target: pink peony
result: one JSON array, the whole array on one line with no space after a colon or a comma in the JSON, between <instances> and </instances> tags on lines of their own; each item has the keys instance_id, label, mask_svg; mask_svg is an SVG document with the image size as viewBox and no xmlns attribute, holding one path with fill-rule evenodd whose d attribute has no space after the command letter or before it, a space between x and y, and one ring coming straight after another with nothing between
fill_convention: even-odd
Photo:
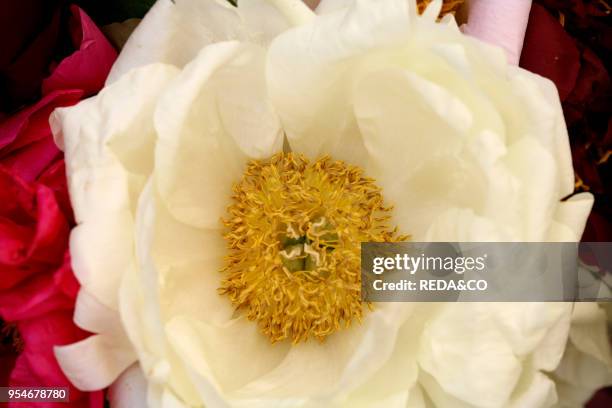
<instances>
[{"instance_id":1,"label":"pink peony","mask_svg":"<svg viewBox=\"0 0 612 408\"><path fill-rule=\"evenodd\" d=\"M116 52L88 16L76 6L71 6L67 28L75 51L57 63L49 60L50 75L39 83L40 101L0 118L0 326L0 386L37 386L70 387L70 406L102 407L103 403L103 392L85 393L73 387L61 371L53 354L54 346L72 343L87 337L87 333L75 326L72 318L75 301L79 286L71 270L68 243L69 232L74 223L66 185L63 156L54 143L48 120L50 114L55 108L74 104L84 97L94 94L101 88L116 57ZM38 50L45 56L50 50ZM66 406L66 404L49 404L48 406Z\"/></svg>"}]
</instances>

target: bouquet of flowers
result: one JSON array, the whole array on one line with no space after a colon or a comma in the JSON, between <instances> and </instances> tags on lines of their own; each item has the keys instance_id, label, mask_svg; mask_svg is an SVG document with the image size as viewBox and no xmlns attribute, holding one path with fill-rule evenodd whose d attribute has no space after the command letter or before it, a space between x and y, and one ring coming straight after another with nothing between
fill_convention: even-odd
<instances>
[{"instance_id":1,"label":"bouquet of flowers","mask_svg":"<svg viewBox=\"0 0 612 408\"><path fill-rule=\"evenodd\" d=\"M609 157L612 134L611 9L604 0L555 1L433 0L169 0L97 3L10 1L0 18L3 40L0 70L0 388L0 400L12 406L59 406L57 402L19 392L60 387L69 406L158 407L572 407L584 406L598 389L612 384L612 365L607 306L596 302L388 302L372 303L362 300L361 242L568 242L609 240L611 230ZM606 406L611 400L604 390L589 406Z\"/></svg>"}]
</instances>

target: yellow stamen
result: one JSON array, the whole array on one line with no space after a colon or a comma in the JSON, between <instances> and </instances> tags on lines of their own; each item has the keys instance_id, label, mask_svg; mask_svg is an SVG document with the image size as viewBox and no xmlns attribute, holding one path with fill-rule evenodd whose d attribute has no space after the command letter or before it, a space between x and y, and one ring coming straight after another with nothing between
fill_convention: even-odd
<instances>
[{"instance_id":1,"label":"yellow stamen","mask_svg":"<svg viewBox=\"0 0 612 408\"><path fill-rule=\"evenodd\" d=\"M256 321L264 334L273 342L290 339L295 343L313 338L322 340L337 330L361 319L366 308L361 299L360 243L368 241L379 242L395 242L407 239L388 226L392 208L384 206L380 188L357 167L325 157L312 162L301 155L293 153L280 153L267 160L255 160L248 162L244 176L233 188L233 202L228 209L228 217L222 221L227 228L225 236L229 251L219 292L228 296L237 309L243 311L249 320Z\"/></svg>"},{"instance_id":2,"label":"yellow stamen","mask_svg":"<svg viewBox=\"0 0 612 408\"><path fill-rule=\"evenodd\" d=\"M444 0L440 14L440 18L441 17L449 13L456 13L461 6L465 3L465 0ZM419 13L422 13L431 2L433 0L418 0L417 4Z\"/></svg>"}]
</instances>

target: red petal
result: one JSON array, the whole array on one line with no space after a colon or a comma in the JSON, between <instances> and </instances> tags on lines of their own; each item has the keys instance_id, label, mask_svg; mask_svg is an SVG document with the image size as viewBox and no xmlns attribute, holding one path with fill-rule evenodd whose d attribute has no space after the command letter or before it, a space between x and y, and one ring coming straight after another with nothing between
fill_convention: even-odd
<instances>
[{"instance_id":1,"label":"red petal","mask_svg":"<svg viewBox=\"0 0 612 408\"><path fill-rule=\"evenodd\" d=\"M51 166L62 157L62 154L51 137L48 137L33 143L9 156L1 162L3 166L13 173L17 175L22 179L29 182L36 180L44 170Z\"/></svg>"},{"instance_id":2,"label":"red petal","mask_svg":"<svg viewBox=\"0 0 612 408\"><path fill-rule=\"evenodd\" d=\"M74 297L65 295L67 294L55 285L55 276L61 273L59 269L53 276L51 273L42 273L32 277L17 287L0 292L0 314L8 321L16 321L35 318L57 310L72 310L74 306Z\"/></svg>"},{"instance_id":3,"label":"red petal","mask_svg":"<svg viewBox=\"0 0 612 408\"><path fill-rule=\"evenodd\" d=\"M75 47L79 49L59 63L50 77L44 80L42 85L43 95L58 89L81 89L88 95L96 92L102 88L109 71L117 56L116 51L101 32L83 10L74 5L70 8L73 20L78 29L78 34L73 36L76 41Z\"/></svg>"},{"instance_id":4,"label":"red petal","mask_svg":"<svg viewBox=\"0 0 612 408\"><path fill-rule=\"evenodd\" d=\"M521 67L551 79L557 87L561 100L565 99L574 88L580 67L580 55L575 42L564 30L560 23L554 18L541 6L533 3L530 15L520 62Z\"/></svg>"},{"instance_id":5,"label":"red petal","mask_svg":"<svg viewBox=\"0 0 612 408\"><path fill-rule=\"evenodd\" d=\"M0 89L0 110L10 111L31 100L39 94L42 79L47 74L48 66L54 52L59 39L60 25L60 10L58 1L37 1L33 4L20 0L11 2L3 2L0 17L2 36L2 43L0 59L6 62L0 65L0 81L2 85ZM4 49L4 42L8 43L8 49ZM25 3L22 7L13 3Z\"/></svg>"},{"instance_id":6,"label":"red petal","mask_svg":"<svg viewBox=\"0 0 612 408\"><path fill-rule=\"evenodd\" d=\"M75 402L84 397L83 393L72 386L61 370L55 358L53 351L54 346L69 344L87 337L87 333L76 327L72 320L72 311L59 312L49 313L38 319L27 320L18 322L17 327L24 343L24 349L18 359L9 383L10 386L41 386L70 387L70 399Z\"/></svg>"},{"instance_id":7,"label":"red petal","mask_svg":"<svg viewBox=\"0 0 612 408\"><path fill-rule=\"evenodd\" d=\"M6 289L25 279L29 276L42 270L54 269L61 265L67 245L69 229L67 222L57 203L54 192L46 186L39 184L32 188L17 177L0 168L0 241L4 245L0 245L0 289Z\"/></svg>"},{"instance_id":8,"label":"red petal","mask_svg":"<svg viewBox=\"0 0 612 408\"><path fill-rule=\"evenodd\" d=\"M48 168L45 171L39 178L38 182L48 187L54 191L58 204L67 220L72 227L75 224L74 217L67 188L67 182L65 170L65 163L63 159L57 161Z\"/></svg>"},{"instance_id":9,"label":"red petal","mask_svg":"<svg viewBox=\"0 0 612 408\"><path fill-rule=\"evenodd\" d=\"M83 94L81 90L64 90L49 94L33 105L24 109L0 123L0 157L5 156L9 153L41 139L52 137L48 122L49 115L56 107L69 106L74 104L79 101Z\"/></svg>"}]
</instances>

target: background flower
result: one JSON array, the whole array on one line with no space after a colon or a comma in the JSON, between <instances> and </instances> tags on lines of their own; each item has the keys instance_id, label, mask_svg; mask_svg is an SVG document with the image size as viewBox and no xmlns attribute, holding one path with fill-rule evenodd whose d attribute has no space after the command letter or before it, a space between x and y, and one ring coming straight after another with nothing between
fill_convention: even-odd
<instances>
[{"instance_id":1,"label":"background flower","mask_svg":"<svg viewBox=\"0 0 612 408\"><path fill-rule=\"evenodd\" d=\"M576 178L576 191L591 191L595 197L594 207L589 217L583 240L588 241L612 241L612 160L610 156L612 152L612 82L610 76L612 69L612 9L607 1L601 0L536 0L532 7L520 66L549 78L555 83L563 104L564 113L569 132ZM606 407L610 405L612 389L607 389L594 396L588 407Z\"/></svg>"},{"instance_id":2,"label":"background flower","mask_svg":"<svg viewBox=\"0 0 612 408\"><path fill-rule=\"evenodd\" d=\"M612 152L612 82L609 77L612 70L612 7L604 0L536 0L533 5L520 64L525 68L549 78L556 84L562 103L571 143L573 160L577 178L576 191L591 191L595 196L595 205L588 222L584 237L584 241L612 241L612 180L610 156Z\"/></svg>"},{"instance_id":3,"label":"background flower","mask_svg":"<svg viewBox=\"0 0 612 408\"><path fill-rule=\"evenodd\" d=\"M53 347L83 339L88 334L75 326L72 320L75 299L79 286L71 270L68 249L69 230L74 223L66 185L63 156L54 143L48 121L50 113L58 107L71 105L101 88L117 53L85 13L75 6L69 8L61 1L27 1L3 4L1 35L7 44L0 59L0 98L2 113L0 120L0 314L5 338L1 382L13 386L66 386L71 388L71 400L75 406L102 406L102 393L83 393L72 386L60 370L53 353Z\"/></svg>"}]
</instances>

